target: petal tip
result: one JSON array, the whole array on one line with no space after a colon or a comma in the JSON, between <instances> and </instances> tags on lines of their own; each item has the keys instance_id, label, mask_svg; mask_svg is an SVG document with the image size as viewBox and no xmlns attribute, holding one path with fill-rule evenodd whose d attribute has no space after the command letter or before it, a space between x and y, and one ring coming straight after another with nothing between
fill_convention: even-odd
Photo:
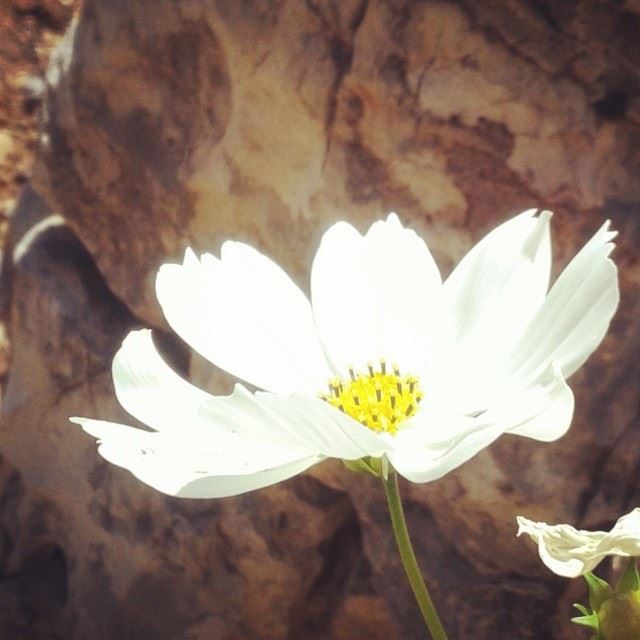
<instances>
[{"instance_id":1,"label":"petal tip","mask_svg":"<svg viewBox=\"0 0 640 640\"><path fill-rule=\"evenodd\" d=\"M239 241L229 239L224 241L221 245L220 250L220 255L222 259L225 253L232 252L237 249L238 245L240 245Z\"/></svg>"},{"instance_id":2,"label":"petal tip","mask_svg":"<svg viewBox=\"0 0 640 640\"><path fill-rule=\"evenodd\" d=\"M528 528L529 530L532 522L523 516L517 515L516 517L516 521L518 528L516 535L518 537L524 533L528 533Z\"/></svg>"},{"instance_id":3,"label":"petal tip","mask_svg":"<svg viewBox=\"0 0 640 640\"><path fill-rule=\"evenodd\" d=\"M544 247L548 248L550 243L549 230L550 220L553 214L549 211L545 210L540 212L540 215L531 220L532 225L529 236L523 246L523 254L532 261L535 261Z\"/></svg>"},{"instance_id":4,"label":"petal tip","mask_svg":"<svg viewBox=\"0 0 640 640\"><path fill-rule=\"evenodd\" d=\"M537 208L531 208L521 212L521 213L515 216L515 218L531 218L535 216L540 210Z\"/></svg>"},{"instance_id":5,"label":"petal tip","mask_svg":"<svg viewBox=\"0 0 640 640\"><path fill-rule=\"evenodd\" d=\"M610 242L619 235L619 231L611 228L612 223L610 219L606 219L601 228L605 235L606 242Z\"/></svg>"},{"instance_id":6,"label":"petal tip","mask_svg":"<svg viewBox=\"0 0 640 640\"><path fill-rule=\"evenodd\" d=\"M185 263L181 264L171 263L163 263L158 269L155 280L155 288L156 296L162 305L162 295L165 291L169 291L176 286L176 281L179 280L182 275L182 269L186 267Z\"/></svg>"},{"instance_id":7,"label":"petal tip","mask_svg":"<svg viewBox=\"0 0 640 640\"><path fill-rule=\"evenodd\" d=\"M321 243L325 241L326 238L332 238L335 234L339 234L344 237L348 235L351 238L357 237L361 239L361 234L355 227L345 220L339 220L330 226L323 234Z\"/></svg>"},{"instance_id":8,"label":"petal tip","mask_svg":"<svg viewBox=\"0 0 640 640\"><path fill-rule=\"evenodd\" d=\"M388 215L385 222L393 224L397 226L402 226L402 224L399 219L397 213L392 211Z\"/></svg>"},{"instance_id":9,"label":"petal tip","mask_svg":"<svg viewBox=\"0 0 640 640\"><path fill-rule=\"evenodd\" d=\"M129 344L138 343L143 340L147 340L151 338L152 332L151 328L143 328L130 331L123 340L122 344Z\"/></svg>"},{"instance_id":10,"label":"petal tip","mask_svg":"<svg viewBox=\"0 0 640 640\"><path fill-rule=\"evenodd\" d=\"M183 258L183 265L186 266L197 264L199 261L198 257L191 247L186 247Z\"/></svg>"},{"instance_id":11,"label":"petal tip","mask_svg":"<svg viewBox=\"0 0 640 640\"><path fill-rule=\"evenodd\" d=\"M240 241L234 240L227 240L222 243L220 250L220 261L235 261L236 259L243 260L245 256L263 255L260 251L252 246Z\"/></svg>"}]
</instances>

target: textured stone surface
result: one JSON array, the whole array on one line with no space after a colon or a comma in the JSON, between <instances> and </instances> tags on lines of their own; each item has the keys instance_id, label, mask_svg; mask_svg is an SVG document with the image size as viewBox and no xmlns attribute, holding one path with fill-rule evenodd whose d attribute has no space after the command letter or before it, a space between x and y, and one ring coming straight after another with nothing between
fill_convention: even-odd
<instances>
[{"instance_id":1,"label":"textured stone surface","mask_svg":"<svg viewBox=\"0 0 640 640\"><path fill-rule=\"evenodd\" d=\"M38 138L37 115L45 87L43 76L51 50L55 46L71 17L76 0L6 0L0 4L0 246L4 246L9 219L22 186L28 179ZM10 347L5 326L0 320L0 379L5 376L8 368Z\"/></svg>"},{"instance_id":2,"label":"textured stone surface","mask_svg":"<svg viewBox=\"0 0 640 640\"><path fill-rule=\"evenodd\" d=\"M403 487L418 554L453 638L582 638L585 634L568 623L572 602L584 599L583 585L549 576L530 546L514 537L515 515L603 528L639 502L639 372L640 109L638 15L633 2L347 2L125 1L88 0L50 65L39 162L13 218L1 289L14 354L3 398L0 432L0 594L2 637L193 638L422 638L419 618L396 558L381 489L373 479L347 473L339 463L326 463L287 483L237 498L200 503L163 497L97 457L94 442L66 422L70 414L123 419L112 392L108 369L112 354L129 327L151 324L176 367L220 389L229 384L197 361L166 330L152 292L157 265L179 256L186 245L215 251L228 236L248 241L274 257L307 289L308 266L322 231L335 219L348 218L361 229L392 209L429 241L444 272L488 229L516 211L536 205L553 209L556 262L559 269L607 216L621 232L615 258L621 268L622 305L604 345L572 382L578 401L571 433L550 446L508 436L440 482ZM24 235L37 221L63 214L69 226L53 225L26 245Z\"/></svg>"},{"instance_id":3,"label":"textured stone surface","mask_svg":"<svg viewBox=\"0 0 640 640\"><path fill-rule=\"evenodd\" d=\"M37 139L36 108L40 102L44 86L42 78L50 52L70 19L76 0L5 0L0 5L0 237L4 238L7 218L13 207L21 186L27 180Z\"/></svg>"}]
</instances>

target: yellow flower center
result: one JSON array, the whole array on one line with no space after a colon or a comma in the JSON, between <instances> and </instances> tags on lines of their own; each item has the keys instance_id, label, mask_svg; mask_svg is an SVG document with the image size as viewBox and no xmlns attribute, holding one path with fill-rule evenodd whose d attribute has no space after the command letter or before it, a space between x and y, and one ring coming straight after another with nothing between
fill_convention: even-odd
<instances>
[{"instance_id":1,"label":"yellow flower center","mask_svg":"<svg viewBox=\"0 0 640 640\"><path fill-rule=\"evenodd\" d=\"M350 381L337 377L329 381L330 393L321 395L323 399L374 431L395 434L401 422L415 413L417 406L423 397L417 376L401 375L397 365L393 364L393 373L388 372L385 361L380 359L380 371L375 371L372 364L368 364L368 374L356 373L353 368L349 367Z\"/></svg>"}]
</instances>

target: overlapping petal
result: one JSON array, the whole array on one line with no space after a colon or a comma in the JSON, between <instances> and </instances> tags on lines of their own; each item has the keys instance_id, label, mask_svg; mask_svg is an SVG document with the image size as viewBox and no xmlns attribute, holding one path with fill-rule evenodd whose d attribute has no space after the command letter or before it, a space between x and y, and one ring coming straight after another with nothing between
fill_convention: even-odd
<instances>
[{"instance_id":1,"label":"overlapping petal","mask_svg":"<svg viewBox=\"0 0 640 640\"><path fill-rule=\"evenodd\" d=\"M123 342L112 363L112 373L115 391L119 402L128 412L142 422L157 431L187 435L190 431L202 429L209 432L213 426L200 416L200 407L211 395L189 383L171 369L158 352L154 344L150 330L131 331Z\"/></svg>"},{"instance_id":2,"label":"overlapping petal","mask_svg":"<svg viewBox=\"0 0 640 640\"><path fill-rule=\"evenodd\" d=\"M371 455L378 456L390 448L389 444L372 431L320 399L302 394L294 394L287 397L265 392L252 394L238 386L234 395L227 398L213 398L203 405L201 414L213 423L226 423L232 426L232 430L246 432L250 429L256 439L272 438L276 441L293 443L301 448L327 456L345 459L354 459Z\"/></svg>"},{"instance_id":3,"label":"overlapping petal","mask_svg":"<svg viewBox=\"0 0 640 640\"><path fill-rule=\"evenodd\" d=\"M219 497L228 491L256 489L278 481L329 456L352 459L370 455L378 456L391 447L379 436L318 398L299 394L286 397L266 392L255 394L238 385L230 396L214 396L192 385L174 372L157 352L149 330L130 332L113 361L114 384L119 401L133 416L155 429L155 433L114 423L78 418L72 419L101 441L99 451L108 461L130 470L134 475L162 491L174 495L197 497Z\"/></svg>"},{"instance_id":4,"label":"overlapping petal","mask_svg":"<svg viewBox=\"0 0 640 640\"><path fill-rule=\"evenodd\" d=\"M376 363L379 358L398 362L402 370L418 375L428 383L439 358L439 329L442 325L441 300L441 278L437 267L425 243L413 231L403 227L394 213L384 221L375 222L364 237L348 223L338 222L325 233L313 263L311 275L311 290L314 316L321 339L331 362L342 375L346 375L349 365L363 370L369 361Z\"/></svg>"},{"instance_id":5,"label":"overlapping petal","mask_svg":"<svg viewBox=\"0 0 640 640\"><path fill-rule=\"evenodd\" d=\"M413 482L430 482L440 478L469 460L499 437L504 431L502 426L489 423L484 423L473 427L452 440L450 446L435 446L431 443L427 445L410 447L398 447L388 453L389 460L395 469L404 477Z\"/></svg>"},{"instance_id":6,"label":"overlapping petal","mask_svg":"<svg viewBox=\"0 0 640 640\"><path fill-rule=\"evenodd\" d=\"M573 394L566 384L557 366L552 365L532 385L522 391L512 390L508 399L503 398L490 409L475 417L451 413L447 415L442 409L436 412L426 411L420 412L410 420L410 424L399 432L394 440L394 450L387 455L394 467L406 478L415 482L425 482L437 479L469 460L505 432L546 441L555 439L568 430L573 412Z\"/></svg>"},{"instance_id":7,"label":"overlapping petal","mask_svg":"<svg viewBox=\"0 0 640 640\"><path fill-rule=\"evenodd\" d=\"M605 556L612 555L627 557L640 555L640 508L637 508L620 518L609 532L578 530L567 524L549 525L545 523L531 521L521 516L517 516L518 528L517 535L526 534L537 543L540 556L547 567L556 574L566 577L575 577L593 570Z\"/></svg>"},{"instance_id":8,"label":"overlapping petal","mask_svg":"<svg viewBox=\"0 0 640 640\"><path fill-rule=\"evenodd\" d=\"M468 252L446 280L443 286L451 324L454 346L487 336L494 342L498 336L504 341L519 333L530 321L544 300L548 288L551 262L549 223L551 214L546 210L536 217L536 209L531 209L513 218L495 228Z\"/></svg>"},{"instance_id":9,"label":"overlapping petal","mask_svg":"<svg viewBox=\"0 0 640 640\"><path fill-rule=\"evenodd\" d=\"M548 442L556 440L564 435L569 428L573 417L575 403L573 392L567 384L560 368L556 363L552 362L548 368L539 378L536 391L542 397L537 410L532 412L527 418L518 422L508 429L509 433Z\"/></svg>"},{"instance_id":10,"label":"overlapping petal","mask_svg":"<svg viewBox=\"0 0 640 640\"><path fill-rule=\"evenodd\" d=\"M192 252L187 251L182 265L168 264L162 266L156 279L156 293L168 322L181 337L207 359L232 374L260 388L279 393L298 391L316 392L323 387L331 374L318 339L310 305L305 295L277 264L248 245L236 242L225 242L222 248L220 260L206 253L199 260Z\"/></svg>"},{"instance_id":11,"label":"overlapping petal","mask_svg":"<svg viewBox=\"0 0 640 640\"><path fill-rule=\"evenodd\" d=\"M609 230L608 220L577 254L561 274L514 350L514 355L505 370L510 377L526 381L546 367L551 359L558 362L566 378L575 372L602 341L619 302L617 269L612 260L608 257L614 247L612 241L616 233Z\"/></svg>"},{"instance_id":12,"label":"overlapping petal","mask_svg":"<svg viewBox=\"0 0 640 640\"><path fill-rule=\"evenodd\" d=\"M300 451L250 442L230 433L205 439L191 439L157 432L153 433L115 423L78 418L72 420L81 425L85 431L99 440L99 452L108 462L127 469L143 482L168 495L190 498L214 498L240 494L246 491L258 489L286 479L303 471L324 458L317 454L302 455Z\"/></svg>"},{"instance_id":13,"label":"overlapping petal","mask_svg":"<svg viewBox=\"0 0 640 640\"><path fill-rule=\"evenodd\" d=\"M442 393L451 392L452 399L464 412L484 409L485 395L503 382L504 366L513 349L514 345L543 303L548 287L551 263L549 224L551 214L545 210L536 217L536 210L529 210L502 224L492 231L468 252L444 283L443 288L451 341L449 359L450 366L440 387Z\"/></svg>"}]
</instances>

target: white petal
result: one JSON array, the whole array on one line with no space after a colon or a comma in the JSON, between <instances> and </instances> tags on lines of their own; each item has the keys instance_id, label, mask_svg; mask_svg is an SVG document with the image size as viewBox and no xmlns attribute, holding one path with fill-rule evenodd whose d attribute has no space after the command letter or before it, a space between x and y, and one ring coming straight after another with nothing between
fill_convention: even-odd
<instances>
[{"instance_id":1,"label":"white petal","mask_svg":"<svg viewBox=\"0 0 640 640\"><path fill-rule=\"evenodd\" d=\"M594 569L606 555L628 556L640 556L640 509L634 509L632 512L620 518L610 532L577 530L568 524L550 525L544 523L531 521L521 516L516 517L519 527L517 535L527 534L537 543L541 559L556 574L567 577L576 577Z\"/></svg>"},{"instance_id":2,"label":"white petal","mask_svg":"<svg viewBox=\"0 0 640 640\"><path fill-rule=\"evenodd\" d=\"M636 508L631 512L619 518L615 525L606 537L602 540L598 546L598 552L627 557L631 556L635 557L640 556L640 508Z\"/></svg>"},{"instance_id":3,"label":"white petal","mask_svg":"<svg viewBox=\"0 0 640 640\"><path fill-rule=\"evenodd\" d=\"M252 395L237 389L234 394L232 412L224 403L225 398L214 398L203 407L203 415L216 424L226 421L232 429L245 433L249 432L257 439L271 439L275 442L288 443L291 447L328 456L344 459L355 459L365 456L378 456L392 447L375 433L320 399L299 394L295 394L287 398L264 392Z\"/></svg>"},{"instance_id":4,"label":"white petal","mask_svg":"<svg viewBox=\"0 0 640 640\"><path fill-rule=\"evenodd\" d=\"M604 556L596 554L595 550L600 540L606 536L606 532L598 532L580 531L569 525L548 525L544 523L531 521L521 516L517 516L518 536L524 533L530 536L538 545L539 554L545 565L555 573L562 576L573 578L592 570Z\"/></svg>"},{"instance_id":5,"label":"white petal","mask_svg":"<svg viewBox=\"0 0 640 640\"><path fill-rule=\"evenodd\" d=\"M176 494L170 494L185 498L219 498L237 495L269 486L288 479L303 472L323 459L315 456L294 461L276 468L263 470L249 475L223 476L212 476L199 478L182 487Z\"/></svg>"},{"instance_id":6,"label":"white petal","mask_svg":"<svg viewBox=\"0 0 640 640\"><path fill-rule=\"evenodd\" d=\"M443 287L451 330L450 373L443 387L452 389L458 407L462 402L470 411L482 404L482 395L500 381L502 365L511 353L514 345L543 302L548 288L551 260L549 229L550 212L544 211L537 217L533 217L537 210L529 210L498 226L469 251L445 282Z\"/></svg>"},{"instance_id":7,"label":"white petal","mask_svg":"<svg viewBox=\"0 0 640 640\"><path fill-rule=\"evenodd\" d=\"M510 377L524 379L534 376L553 359L561 366L564 376L568 377L579 368L600 343L606 332L619 301L619 295L616 266L608 257L614 246L611 241L615 234L609 231L607 221L575 257L561 274L518 345L513 359L509 366Z\"/></svg>"},{"instance_id":8,"label":"white petal","mask_svg":"<svg viewBox=\"0 0 640 640\"><path fill-rule=\"evenodd\" d=\"M150 329L129 332L113 361L112 372L116 395L121 405L133 416L158 431L182 432L190 429L205 428L209 426L201 417L199 411L202 404L212 396L189 383L171 369L162 358L154 346Z\"/></svg>"},{"instance_id":9,"label":"white petal","mask_svg":"<svg viewBox=\"0 0 640 640\"><path fill-rule=\"evenodd\" d=\"M420 375L423 380L434 366L438 350L438 331L441 321L440 305L441 279L436 265L425 243L412 231L403 227L394 213L384 221L375 222L363 238L350 224L338 222L325 233L312 266L311 285L314 316L323 345L335 369L345 376L349 365L364 371L367 363L382 358L398 363L403 372Z\"/></svg>"},{"instance_id":10,"label":"white petal","mask_svg":"<svg viewBox=\"0 0 640 640\"><path fill-rule=\"evenodd\" d=\"M400 474L413 482L425 482L438 479L470 459L504 433L509 432L546 441L558 438L568 429L573 411L573 397L558 368L551 365L532 386L520 391L513 389L504 397L496 399L496 404L475 419L470 416L448 415L441 410L437 412L419 411L405 427L401 427L393 442L394 450L388 454L390 461Z\"/></svg>"},{"instance_id":11,"label":"white petal","mask_svg":"<svg viewBox=\"0 0 640 640\"><path fill-rule=\"evenodd\" d=\"M427 447L436 450L443 450L451 447L459 440L478 428L478 420L470 416L454 413L447 407L436 404L426 399L421 402L416 414L402 422L398 432L393 436L386 436L394 449L417 449Z\"/></svg>"},{"instance_id":12,"label":"white petal","mask_svg":"<svg viewBox=\"0 0 640 640\"><path fill-rule=\"evenodd\" d=\"M175 374L162 360L153 346L149 332L134 332L126 340L114 363L116 386L119 400L130 413L156 429L183 434L188 428L201 430L214 435L235 434L251 441L257 446L268 444L296 449L303 454L317 453L352 460L367 455L381 455L389 446L376 434L317 397L295 394L287 397L265 392L253 394L238 384L230 396L213 396L194 387Z\"/></svg>"},{"instance_id":13,"label":"white petal","mask_svg":"<svg viewBox=\"0 0 640 640\"><path fill-rule=\"evenodd\" d=\"M389 459L395 469L408 480L418 483L428 482L437 480L469 460L482 450L487 447L503 433L503 428L495 425L483 425L455 439L454 445L444 449L440 447L426 446L421 448L415 447L408 447L401 449L396 449L388 453Z\"/></svg>"},{"instance_id":14,"label":"white petal","mask_svg":"<svg viewBox=\"0 0 640 640\"><path fill-rule=\"evenodd\" d=\"M152 433L113 423L77 418L72 421L82 424L84 430L100 440L99 452L109 462L127 469L143 482L166 494L180 497L199 498L225 497L264 487L288 478L322 460L322 456L315 455L300 457L299 452L265 447L230 438L205 441L168 437L162 433Z\"/></svg>"},{"instance_id":15,"label":"white petal","mask_svg":"<svg viewBox=\"0 0 640 640\"><path fill-rule=\"evenodd\" d=\"M319 343L310 305L306 297L281 268L264 255L242 243L226 242L222 248L220 260L206 253L200 260L188 252L182 265L162 265L156 280L157 295L169 324L195 349L210 361L234 375L260 388L282 393L299 390L315 393L324 388L331 374Z\"/></svg>"},{"instance_id":16,"label":"white petal","mask_svg":"<svg viewBox=\"0 0 640 640\"><path fill-rule=\"evenodd\" d=\"M420 405L420 410L402 425L392 441L394 449L387 454L391 462L401 475L414 482L428 482L438 479L470 459L481 450L489 445L504 432L504 426L489 420L447 412L444 407Z\"/></svg>"},{"instance_id":17,"label":"white petal","mask_svg":"<svg viewBox=\"0 0 640 640\"><path fill-rule=\"evenodd\" d=\"M559 366L552 364L549 370L540 378L539 393L546 395L546 399L542 400L540 404L541 410L509 429L509 433L548 442L556 440L565 434L569 428L573 417L574 407L574 397L573 393L565 381Z\"/></svg>"},{"instance_id":18,"label":"white petal","mask_svg":"<svg viewBox=\"0 0 640 640\"><path fill-rule=\"evenodd\" d=\"M519 325L528 321L544 299L548 287L551 258L549 228L550 212L545 211L535 218L536 209L524 212L495 228L468 252L446 280L443 286L447 303L455 329L453 336L457 341L493 319L500 313L513 313ZM514 300L519 302L523 290L528 294L523 301L524 305L513 304Z\"/></svg>"},{"instance_id":19,"label":"white petal","mask_svg":"<svg viewBox=\"0 0 640 640\"><path fill-rule=\"evenodd\" d=\"M314 448L316 439L304 437L309 425L320 422L316 429L320 435L331 442L331 425L334 421L331 416L314 416L315 398L299 409L299 400L273 396L268 393L253 394L238 384L230 396L214 396L195 387L176 374L164 361L156 350L149 330L133 331L126 338L113 363L113 377L118 400L126 410L142 422L163 433L195 438L226 437L230 434L251 441L250 446L285 446L298 449L302 455L319 452ZM360 424L352 429L359 431L364 430L369 442L376 436Z\"/></svg>"},{"instance_id":20,"label":"white petal","mask_svg":"<svg viewBox=\"0 0 640 640\"><path fill-rule=\"evenodd\" d=\"M209 461L220 474L250 473L282 465L293 460L309 457L309 452L300 450L285 443L278 444L253 440L233 431L224 432L198 433L197 437L148 431L111 422L84 418L70 418L71 421L81 425L86 432L105 443L117 444L125 444L138 450L146 449L157 450L162 454L170 456L174 452L179 456L188 457L193 460L199 460L202 455L202 465L206 467ZM141 456L145 457L150 451L145 451Z\"/></svg>"}]
</instances>

